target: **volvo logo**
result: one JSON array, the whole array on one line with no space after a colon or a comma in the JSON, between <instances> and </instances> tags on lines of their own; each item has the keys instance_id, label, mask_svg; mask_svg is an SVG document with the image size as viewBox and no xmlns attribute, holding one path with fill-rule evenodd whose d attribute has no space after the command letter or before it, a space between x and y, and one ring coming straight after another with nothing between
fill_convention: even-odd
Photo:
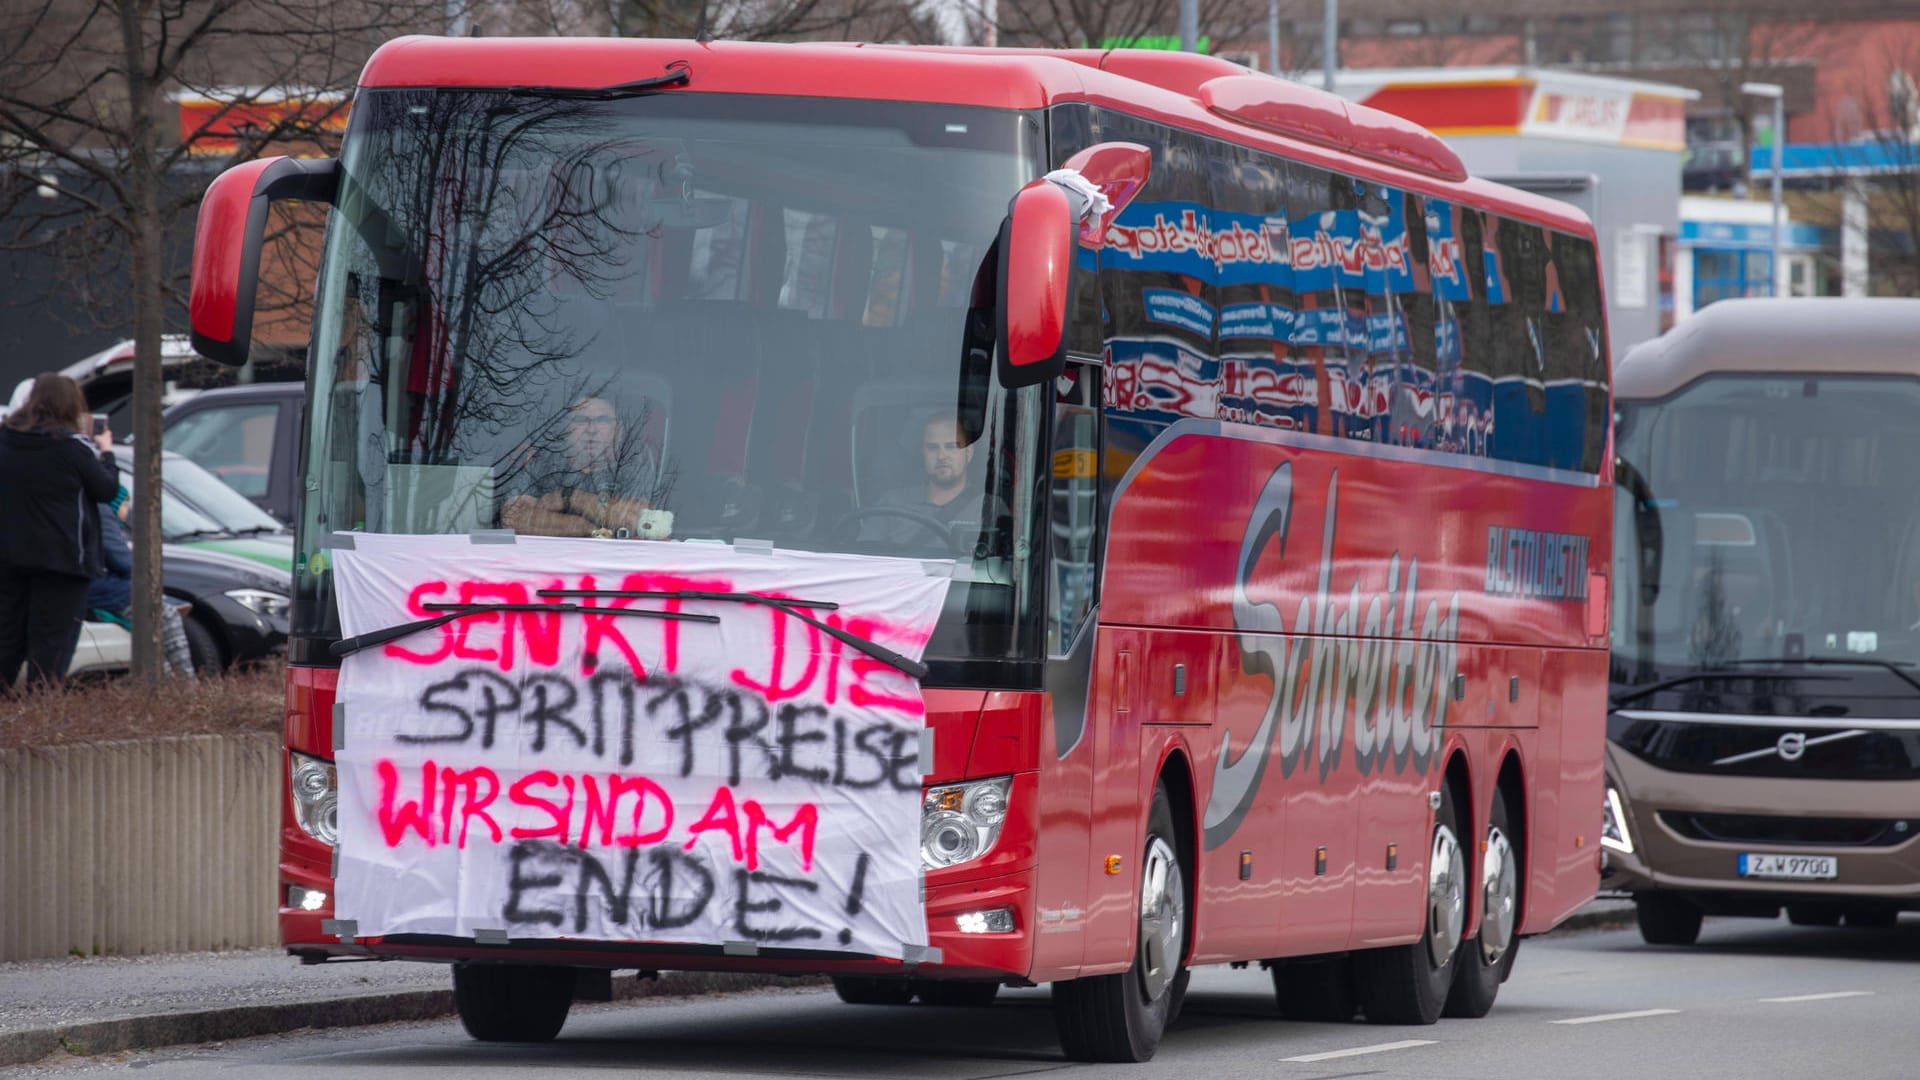
<instances>
[{"instance_id":1,"label":"volvo logo","mask_svg":"<svg viewBox=\"0 0 1920 1080\"><path fill-rule=\"evenodd\" d=\"M1804 755L1807 739L1803 732L1790 732L1781 736L1776 745L1776 750L1780 758L1787 761L1795 761Z\"/></svg>"},{"instance_id":2,"label":"volvo logo","mask_svg":"<svg viewBox=\"0 0 1920 1080\"><path fill-rule=\"evenodd\" d=\"M1857 737L1867 734L1866 729L1848 729L1810 737L1803 732L1791 731L1781 735L1771 748L1765 747L1716 759L1715 765L1731 765L1775 754L1783 761L1794 762L1802 758L1808 748Z\"/></svg>"}]
</instances>

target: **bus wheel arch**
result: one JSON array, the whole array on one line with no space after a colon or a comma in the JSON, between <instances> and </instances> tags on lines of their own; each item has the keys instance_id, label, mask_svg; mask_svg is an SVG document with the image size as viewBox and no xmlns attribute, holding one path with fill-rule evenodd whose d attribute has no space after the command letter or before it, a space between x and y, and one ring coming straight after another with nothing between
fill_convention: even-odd
<instances>
[{"instance_id":1,"label":"bus wheel arch","mask_svg":"<svg viewBox=\"0 0 1920 1080\"><path fill-rule=\"evenodd\" d=\"M1456 747L1449 753L1436 790L1440 797L1431 830L1427 862L1427 887L1422 896L1423 929L1419 939L1409 944L1364 950L1353 954L1356 995L1367 1021L1374 1024L1425 1025L1436 1023L1450 994L1461 953L1461 933L1466 925L1468 845L1459 838L1478 834L1466 822L1471 820L1470 784L1464 754Z\"/></svg>"},{"instance_id":2,"label":"bus wheel arch","mask_svg":"<svg viewBox=\"0 0 1920 1080\"><path fill-rule=\"evenodd\" d=\"M1176 1014L1187 983L1185 960L1191 949L1193 878L1192 862L1193 812L1190 779L1181 756L1178 767L1170 755L1165 767L1156 775L1137 867L1131 876L1137 884L1134 960L1125 972L1055 982L1052 986L1052 1011L1062 1047L1069 1059L1093 1062L1139 1062L1149 1060ZM1174 791L1184 783L1186 793L1176 799Z\"/></svg>"}]
</instances>

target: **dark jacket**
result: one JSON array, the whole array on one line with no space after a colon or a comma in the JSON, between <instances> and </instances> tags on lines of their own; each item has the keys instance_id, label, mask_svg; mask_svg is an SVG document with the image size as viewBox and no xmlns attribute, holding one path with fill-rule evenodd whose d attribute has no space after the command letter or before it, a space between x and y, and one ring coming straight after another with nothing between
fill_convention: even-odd
<instances>
[{"instance_id":1,"label":"dark jacket","mask_svg":"<svg viewBox=\"0 0 1920 1080\"><path fill-rule=\"evenodd\" d=\"M88 579L104 572L97 504L113 500L120 486L110 456L98 452L90 441L69 433L38 429L26 431L0 426L0 532L0 567L16 570L50 572Z\"/></svg>"},{"instance_id":2,"label":"dark jacket","mask_svg":"<svg viewBox=\"0 0 1920 1080\"><path fill-rule=\"evenodd\" d=\"M97 506L101 528L101 544L105 573L93 578L88 587L86 604L88 608L123 614L130 610L132 564L131 547L125 529L110 505L104 503Z\"/></svg>"}]
</instances>

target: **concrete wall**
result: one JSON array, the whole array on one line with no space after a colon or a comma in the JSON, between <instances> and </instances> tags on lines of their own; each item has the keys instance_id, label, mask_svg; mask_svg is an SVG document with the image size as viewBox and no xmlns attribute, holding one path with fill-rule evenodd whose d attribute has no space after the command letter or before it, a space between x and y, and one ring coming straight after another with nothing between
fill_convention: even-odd
<instances>
[{"instance_id":1,"label":"concrete wall","mask_svg":"<svg viewBox=\"0 0 1920 1080\"><path fill-rule=\"evenodd\" d=\"M201 736L0 752L0 961L80 954L135 954L270 946L277 941L276 869L281 753L277 735Z\"/></svg>"}]
</instances>

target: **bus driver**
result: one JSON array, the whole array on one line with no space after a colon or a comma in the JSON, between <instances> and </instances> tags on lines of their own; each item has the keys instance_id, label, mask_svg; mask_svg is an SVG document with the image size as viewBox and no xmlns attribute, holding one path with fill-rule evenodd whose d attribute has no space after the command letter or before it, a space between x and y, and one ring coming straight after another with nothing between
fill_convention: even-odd
<instances>
[{"instance_id":1,"label":"bus driver","mask_svg":"<svg viewBox=\"0 0 1920 1080\"><path fill-rule=\"evenodd\" d=\"M523 493L509 498L501 510L501 524L522 534L573 537L628 535L634 528L641 511L648 508L649 471L642 466L640 448L625 438L625 427L611 402L596 396L582 396L569 405L557 462L550 453L535 453L521 478Z\"/></svg>"}]
</instances>

